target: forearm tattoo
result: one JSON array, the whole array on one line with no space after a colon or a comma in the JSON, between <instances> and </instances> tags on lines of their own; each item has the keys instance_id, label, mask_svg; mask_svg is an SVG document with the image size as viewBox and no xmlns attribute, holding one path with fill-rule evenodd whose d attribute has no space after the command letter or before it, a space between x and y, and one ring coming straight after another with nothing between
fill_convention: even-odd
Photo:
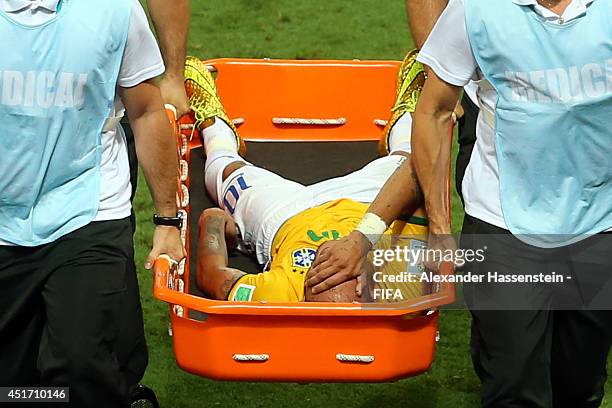
<instances>
[{"instance_id":1,"label":"forearm tattoo","mask_svg":"<svg viewBox=\"0 0 612 408\"><path fill-rule=\"evenodd\" d=\"M236 282L245 274L243 273L239 273L237 272L232 276L226 279L225 279L220 288L224 296L224 298L228 298L229 295Z\"/></svg>"},{"instance_id":2,"label":"forearm tattoo","mask_svg":"<svg viewBox=\"0 0 612 408\"><path fill-rule=\"evenodd\" d=\"M205 252L209 254L222 252L227 250L224 247L224 242L223 236L225 228L225 221L223 217L217 216L211 216L206 220L205 227L204 241L205 243Z\"/></svg>"}]
</instances>

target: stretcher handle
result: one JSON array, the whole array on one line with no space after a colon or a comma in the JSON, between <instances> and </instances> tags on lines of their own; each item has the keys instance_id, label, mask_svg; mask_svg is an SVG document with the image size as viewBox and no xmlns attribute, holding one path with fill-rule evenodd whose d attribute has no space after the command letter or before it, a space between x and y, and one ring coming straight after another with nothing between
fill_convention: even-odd
<instances>
[{"instance_id":1,"label":"stretcher handle","mask_svg":"<svg viewBox=\"0 0 612 408\"><path fill-rule=\"evenodd\" d=\"M339 362L346 363L351 363L370 364L375 361L375 356L371 355L356 355L350 354L338 353L335 357ZM237 362L267 362L270 358L270 354L234 354L232 357L233 360Z\"/></svg>"},{"instance_id":2,"label":"stretcher handle","mask_svg":"<svg viewBox=\"0 0 612 408\"><path fill-rule=\"evenodd\" d=\"M383 119L374 119L374 123L376 126L385 127L387 125L388 121Z\"/></svg>"},{"instance_id":3,"label":"stretcher handle","mask_svg":"<svg viewBox=\"0 0 612 408\"><path fill-rule=\"evenodd\" d=\"M336 355L336 359L341 362L346 363L352 363L369 364L375 361L375 355L355 355L339 353Z\"/></svg>"},{"instance_id":4,"label":"stretcher handle","mask_svg":"<svg viewBox=\"0 0 612 408\"><path fill-rule=\"evenodd\" d=\"M234 354L232 357L233 360L237 362L265 362L269 360L270 356L267 354Z\"/></svg>"},{"instance_id":5,"label":"stretcher handle","mask_svg":"<svg viewBox=\"0 0 612 408\"><path fill-rule=\"evenodd\" d=\"M164 106L169 119L174 124L178 119L178 112L175 106L171 104L165 104Z\"/></svg>"},{"instance_id":6,"label":"stretcher handle","mask_svg":"<svg viewBox=\"0 0 612 408\"><path fill-rule=\"evenodd\" d=\"M302 316L306 315L333 316L358 316L363 317L365 312L368 316L406 316L438 308L443 305L451 303L455 301L454 284L441 282L440 291L413 299L400 305L394 304L333 304L321 302L281 303L238 302L216 301L173 290L171 280L178 265L168 257L161 255L154 264L154 286L153 291L154 297L171 305L178 305L185 309L191 309L207 314L228 314ZM446 274L452 273L452 265L441 264L441 271Z\"/></svg>"},{"instance_id":7,"label":"stretcher handle","mask_svg":"<svg viewBox=\"0 0 612 408\"><path fill-rule=\"evenodd\" d=\"M170 104L166 104L164 105L167 116L172 127L173 133L175 135L179 135L180 133L180 126L178 120L178 113L177 108Z\"/></svg>"},{"instance_id":8,"label":"stretcher handle","mask_svg":"<svg viewBox=\"0 0 612 408\"><path fill-rule=\"evenodd\" d=\"M276 125L294 125L317 126L341 126L347 124L347 119L343 117L337 118L301 118L279 117L272 118L272 123Z\"/></svg>"}]
</instances>

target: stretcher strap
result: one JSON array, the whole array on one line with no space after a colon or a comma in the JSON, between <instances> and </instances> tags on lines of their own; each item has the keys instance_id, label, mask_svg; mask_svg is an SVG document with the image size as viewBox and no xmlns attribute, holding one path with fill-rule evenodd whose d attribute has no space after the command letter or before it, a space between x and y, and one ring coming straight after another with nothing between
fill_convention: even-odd
<instances>
[{"instance_id":1,"label":"stretcher strap","mask_svg":"<svg viewBox=\"0 0 612 408\"><path fill-rule=\"evenodd\" d=\"M339 118L284 118L276 117L272 119L272 123L276 125L303 125L326 126L338 126L343 125L347 123L347 119L343 117Z\"/></svg>"},{"instance_id":2,"label":"stretcher strap","mask_svg":"<svg viewBox=\"0 0 612 408\"><path fill-rule=\"evenodd\" d=\"M338 353L337 355L336 353L336 359L341 362L351 362L368 364L374 362L375 358L373 355L354 355Z\"/></svg>"}]
</instances>

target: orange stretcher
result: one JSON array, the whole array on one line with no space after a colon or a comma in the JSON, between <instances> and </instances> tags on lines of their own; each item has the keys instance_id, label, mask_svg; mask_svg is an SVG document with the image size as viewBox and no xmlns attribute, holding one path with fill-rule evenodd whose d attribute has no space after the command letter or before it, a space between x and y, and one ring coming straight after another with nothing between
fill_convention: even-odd
<instances>
[{"instance_id":1,"label":"orange stretcher","mask_svg":"<svg viewBox=\"0 0 612 408\"><path fill-rule=\"evenodd\" d=\"M287 304L215 301L190 294L189 266L192 261L188 237L199 232L190 230L189 222L185 222L182 233L188 257L178 266L162 255L154 266L154 297L169 303L175 356L179 366L190 373L219 380L316 382L383 382L420 374L429 368L433 360L438 321L438 308L455 300L454 285L445 282L434 292L398 305L387 307L366 307L360 304L316 303L297 303ZM207 61L210 70L217 73L217 84L224 106L246 141L281 141L310 142L379 140L395 96L395 84L399 61L302 61L219 59ZM185 117L175 125L181 162L181 182L178 200L184 217L200 217L190 213L189 190L191 176L187 174L192 151L201 146L200 136L193 128L193 118Z\"/></svg>"}]
</instances>

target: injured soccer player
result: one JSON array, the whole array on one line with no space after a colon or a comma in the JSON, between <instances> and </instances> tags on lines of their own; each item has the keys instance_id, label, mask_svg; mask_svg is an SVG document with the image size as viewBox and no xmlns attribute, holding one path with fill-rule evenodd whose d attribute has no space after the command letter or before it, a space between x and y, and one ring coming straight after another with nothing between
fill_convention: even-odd
<instances>
[{"instance_id":1,"label":"injured soccer player","mask_svg":"<svg viewBox=\"0 0 612 408\"><path fill-rule=\"evenodd\" d=\"M238 132L225 112L216 91L214 80L202 62L190 57L186 64L186 87L196 119L196 125L201 129L206 157L205 172L205 184L209 195L220 207L206 209L200 216L197 267L197 284L207 297L218 300L282 302L317 301L342 302L366 302L372 300L371 290L362 291L360 279L355 279L316 295L304 290L305 278L319 248L327 242L347 235L359 224L367 209L390 177L400 166L409 164L411 151L411 116L425 79L423 68L415 59L416 54L410 54L402 64L398 79L397 103L379 146L384 156L371 162L361 169L347 175L306 186L251 164L243 158L246 148ZM414 186L405 186L414 192L414 207L405 209L411 217L408 222L397 221L390 226L386 233L407 236L426 236L427 230L424 212L419 208L422 199L414 176ZM262 267L262 273L249 274L228 266L228 252L232 250L239 250L254 256ZM421 295L422 284L406 284L402 290L412 297ZM371 272L372 265L363 268Z\"/></svg>"}]
</instances>

